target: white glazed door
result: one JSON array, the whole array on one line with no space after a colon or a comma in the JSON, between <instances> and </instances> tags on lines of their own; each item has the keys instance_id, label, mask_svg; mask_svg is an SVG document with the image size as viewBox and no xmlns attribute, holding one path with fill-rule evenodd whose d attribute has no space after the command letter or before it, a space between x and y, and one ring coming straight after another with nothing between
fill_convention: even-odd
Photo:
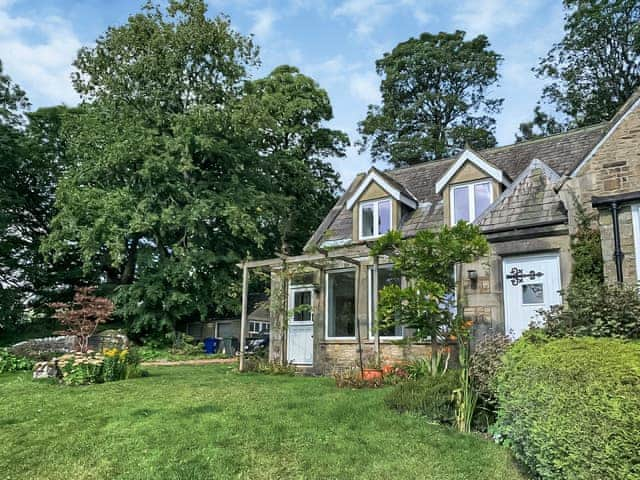
<instances>
[{"instance_id":1,"label":"white glazed door","mask_svg":"<svg viewBox=\"0 0 640 480\"><path fill-rule=\"evenodd\" d=\"M517 338L527 329L531 321L539 319L539 311L562 303L560 292L561 288L561 278L559 262L559 256L555 254L541 254L528 256L508 257L503 260L503 284L505 311L505 329L508 335Z\"/></svg>"},{"instance_id":2,"label":"white glazed door","mask_svg":"<svg viewBox=\"0 0 640 480\"><path fill-rule=\"evenodd\" d=\"M313 312L310 310L313 305L313 288L307 287L292 287L290 291L289 304L289 309L294 312L289 317L287 352L287 358L290 363L301 365L313 365ZM298 308L304 305L308 306L305 311ZM297 309L301 311L293 311Z\"/></svg>"}]
</instances>

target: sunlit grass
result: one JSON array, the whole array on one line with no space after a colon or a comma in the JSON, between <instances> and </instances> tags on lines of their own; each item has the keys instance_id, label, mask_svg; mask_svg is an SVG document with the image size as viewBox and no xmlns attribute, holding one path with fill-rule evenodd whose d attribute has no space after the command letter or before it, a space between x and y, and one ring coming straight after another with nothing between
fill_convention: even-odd
<instances>
[{"instance_id":1,"label":"sunlit grass","mask_svg":"<svg viewBox=\"0 0 640 480\"><path fill-rule=\"evenodd\" d=\"M330 379L237 374L228 366L211 365L194 367L162 367L151 369L151 377L84 387L67 387L32 381L27 374L0 375L0 479L198 479L235 478L258 479L372 478L391 479L522 479L505 449L477 437L461 435L413 416L396 414L383 406L383 390L339 390Z\"/></svg>"}]
</instances>

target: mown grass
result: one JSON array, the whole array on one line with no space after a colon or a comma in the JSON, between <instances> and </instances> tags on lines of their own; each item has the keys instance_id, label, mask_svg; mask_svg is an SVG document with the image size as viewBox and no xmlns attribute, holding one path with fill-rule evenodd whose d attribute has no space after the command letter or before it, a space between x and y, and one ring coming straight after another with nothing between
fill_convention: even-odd
<instances>
[{"instance_id":1,"label":"mown grass","mask_svg":"<svg viewBox=\"0 0 640 480\"><path fill-rule=\"evenodd\" d=\"M158 367L150 370L151 377L84 387L67 387L32 381L27 374L0 374L0 479L202 479L206 478L273 479L521 479L506 449L474 436L464 436L414 416L397 414L384 407L382 390L354 390L336 389L331 379L237 374L228 366L209 365L193 367Z\"/></svg>"}]
</instances>

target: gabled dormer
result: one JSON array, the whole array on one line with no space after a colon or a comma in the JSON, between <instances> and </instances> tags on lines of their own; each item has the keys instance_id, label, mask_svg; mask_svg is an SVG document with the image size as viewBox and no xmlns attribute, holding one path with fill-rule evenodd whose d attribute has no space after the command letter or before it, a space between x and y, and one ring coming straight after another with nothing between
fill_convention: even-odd
<instances>
[{"instance_id":1,"label":"gabled dormer","mask_svg":"<svg viewBox=\"0 0 640 480\"><path fill-rule=\"evenodd\" d=\"M402 215L404 210L417 208L419 202L408 190L388 175L372 167L357 189L349 198L346 203L346 208L352 211L353 225L352 239L356 242L375 239L391 230L399 228Z\"/></svg>"},{"instance_id":2,"label":"gabled dormer","mask_svg":"<svg viewBox=\"0 0 640 480\"><path fill-rule=\"evenodd\" d=\"M438 180L436 184L436 192L442 195L443 200L445 224L452 225L461 220L472 222L482 214L498 197L505 188L511 183L507 175L500 169L488 162L472 151L467 149L461 153L457 159Z\"/></svg>"}]
</instances>

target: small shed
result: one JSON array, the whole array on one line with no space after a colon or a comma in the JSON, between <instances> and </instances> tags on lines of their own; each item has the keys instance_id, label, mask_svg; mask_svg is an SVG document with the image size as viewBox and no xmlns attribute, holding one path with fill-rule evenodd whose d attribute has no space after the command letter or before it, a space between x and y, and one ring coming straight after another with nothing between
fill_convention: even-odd
<instances>
[{"instance_id":1,"label":"small shed","mask_svg":"<svg viewBox=\"0 0 640 480\"><path fill-rule=\"evenodd\" d=\"M200 341L210 337L220 338L231 337L239 339L241 334L241 318L227 318L213 319L208 322L191 322L186 324L186 331L187 335L193 336L195 340ZM248 332L248 337L269 334L270 328L269 307L261 305L248 315L249 327Z\"/></svg>"}]
</instances>

